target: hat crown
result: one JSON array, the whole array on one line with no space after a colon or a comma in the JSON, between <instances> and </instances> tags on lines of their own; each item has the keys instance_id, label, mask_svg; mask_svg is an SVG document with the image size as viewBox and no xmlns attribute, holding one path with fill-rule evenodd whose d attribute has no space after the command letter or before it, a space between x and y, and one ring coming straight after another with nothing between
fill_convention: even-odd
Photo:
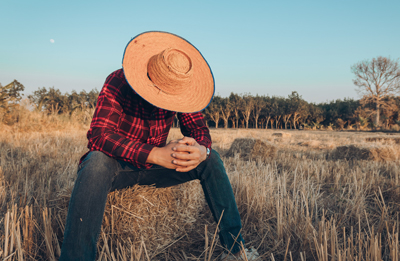
<instances>
[{"instance_id":1,"label":"hat crown","mask_svg":"<svg viewBox=\"0 0 400 261\"><path fill-rule=\"evenodd\" d=\"M185 77L185 76L191 69L191 61L187 54L182 51L175 49L167 49L162 52L165 63L165 64L171 68L169 69L177 74L184 74L181 76Z\"/></svg>"},{"instance_id":2,"label":"hat crown","mask_svg":"<svg viewBox=\"0 0 400 261\"><path fill-rule=\"evenodd\" d=\"M173 95L178 94L182 94L185 88L190 82L192 74L192 62L190 58L186 53L178 49L168 48L157 54L153 56L149 59L147 70L148 70L148 74L155 87L164 92Z\"/></svg>"}]
</instances>

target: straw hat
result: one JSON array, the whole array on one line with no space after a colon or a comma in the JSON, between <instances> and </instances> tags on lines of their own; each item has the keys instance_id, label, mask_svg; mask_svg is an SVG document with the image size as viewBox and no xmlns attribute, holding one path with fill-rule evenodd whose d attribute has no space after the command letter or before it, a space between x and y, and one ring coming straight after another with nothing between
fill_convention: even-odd
<instances>
[{"instance_id":1,"label":"straw hat","mask_svg":"<svg viewBox=\"0 0 400 261\"><path fill-rule=\"evenodd\" d=\"M165 32L157 32L156 31L143 33L133 38L126 47L123 59L123 68L126 80L133 89L137 93L148 102L160 108L172 111L183 112L195 112L200 111L207 107L211 100L214 94L214 79L210 67L200 52L194 46L184 39L176 35Z\"/></svg>"}]
</instances>

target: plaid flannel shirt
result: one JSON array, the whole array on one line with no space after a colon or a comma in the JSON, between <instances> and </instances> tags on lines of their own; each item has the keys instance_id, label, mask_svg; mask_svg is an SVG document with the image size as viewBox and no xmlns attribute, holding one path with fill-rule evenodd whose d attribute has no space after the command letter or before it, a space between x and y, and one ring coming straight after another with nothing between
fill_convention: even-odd
<instances>
[{"instance_id":1,"label":"plaid flannel shirt","mask_svg":"<svg viewBox=\"0 0 400 261\"><path fill-rule=\"evenodd\" d=\"M122 69L119 69L108 76L98 98L96 109L89 130L87 134L89 151L101 151L110 157L128 162L139 168L149 168L153 165L146 163L148 155L154 146L161 147L166 146L166 140L174 119L176 112L165 110L154 106L146 101L137 94L134 91L127 82ZM195 113L178 113L177 116L180 124L180 128L183 135L194 138L201 145L211 149L211 138L203 117L201 112ZM88 152L81 159L81 161L85 158Z\"/></svg>"}]
</instances>

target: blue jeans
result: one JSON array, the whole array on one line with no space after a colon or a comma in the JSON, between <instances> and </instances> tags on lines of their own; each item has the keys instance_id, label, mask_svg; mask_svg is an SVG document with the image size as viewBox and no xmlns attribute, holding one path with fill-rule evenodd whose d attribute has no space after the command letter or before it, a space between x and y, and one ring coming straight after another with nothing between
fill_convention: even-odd
<instances>
[{"instance_id":1,"label":"blue jeans","mask_svg":"<svg viewBox=\"0 0 400 261\"><path fill-rule=\"evenodd\" d=\"M61 253L60 261L71 260L95 260L97 246L97 242L101 227L108 193L117 189L125 188L136 184L143 185L154 185L158 187L169 187L196 179L200 180L206 200L216 223L224 210L219 228L219 233L221 244L234 253L240 251L240 244L245 242L240 234L241 226L241 220L231 186L221 159L218 153L212 149L210 157L196 168L188 172L183 173L157 166L147 169L139 169L128 163L111 158L101 152L95 151L89 153L78 168L78 174L70 200Z\"/></svg>"}]
</instances>

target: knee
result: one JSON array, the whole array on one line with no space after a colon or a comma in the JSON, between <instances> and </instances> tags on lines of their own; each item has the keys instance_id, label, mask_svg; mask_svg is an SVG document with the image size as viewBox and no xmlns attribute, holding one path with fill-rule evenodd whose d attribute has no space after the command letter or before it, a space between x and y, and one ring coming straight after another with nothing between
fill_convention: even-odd
<instances>
[{"instance_id":1,"label":"knee","mask_svg":"<svg viewBox=\"0 0 400 261\"><path fill-rule=\"evenodd\" d=\"M99 151L91 151L81 163L78 168L78 180L84 180L92 183L93 184L97 184L105 182L111 182L112 179L117 170L117 164L118 164L116 160L110 157Z\"/></svg>"},{"instance_id":2,"label":"knee","mask_svg":"<svg viewBox=\"0 0 400 261\"><path fill-rule=\"evenodd\" d=\"M114 165L116 160L99 151L91 151L84 159L79 166L79 168L82 168L88 166L96 170L101 170L106 169Z\"/></svg>"}]
</instances>

